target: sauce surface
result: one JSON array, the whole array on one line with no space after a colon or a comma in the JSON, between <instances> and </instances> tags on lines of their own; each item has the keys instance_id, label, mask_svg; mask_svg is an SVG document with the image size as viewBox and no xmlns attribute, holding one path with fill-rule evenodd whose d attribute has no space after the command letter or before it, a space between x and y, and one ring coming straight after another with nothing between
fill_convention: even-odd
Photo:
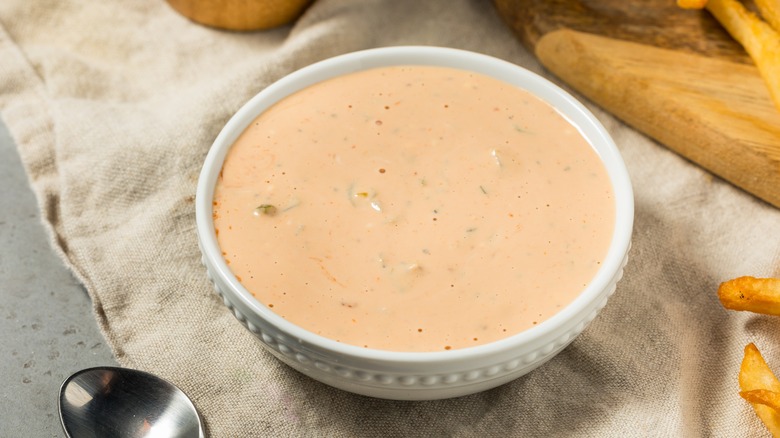
<instances>
[{"instance_id":1,"label":"sauce surface","mask_svg":"<svg viewBox=\"0 0 780 438\"><path fill-rule=\"evenodd\" d=\"M230 149L214 194L214 219L218 241L231 271L257 299L288 320L312 332L355 346L396 351L440 351L484 344L521 332L547 319L571 302L592 279L606 254L614 227L615 208L611 184L599 157L574 126L544 102L525 91L487 76L442 67L408 66L368 70L325 81L291 95L257 117Z\"/></svg>"}]
</instances>

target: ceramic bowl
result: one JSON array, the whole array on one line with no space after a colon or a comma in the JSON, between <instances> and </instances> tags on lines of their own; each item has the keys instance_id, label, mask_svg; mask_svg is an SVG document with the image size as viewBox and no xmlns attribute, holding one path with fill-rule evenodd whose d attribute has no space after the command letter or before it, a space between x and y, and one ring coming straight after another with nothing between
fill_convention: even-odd
<instances>
[{"instance_id":1,"label":"ceramic bowl","mask_svg":"<svg viewBox=\"0 0 780 438\"><path fill-rule=\"evenodd\" d=\"M627 260L633 223L633 194L626 168L615 144L598 120L576 99L549 81L514 64L481 54L453 49L430 47L391 47L355 52L322 61L292 73L264 89L247 103L231 118L217 137L206 158L198 184L196 200L197 231L204 264L216 291L233 314L276 357L298 371L328 385L358 394L389 399L414 400L438 399L466 395L489 389L516 379L548 361L575 339L599 313L615 290ZM456 68L485 74L530 91L554 107L579 129L603 161L614 189L616 208L615 227L608 253L594 279L571 303L549 319L523 332L488 344L450 351L405 353L362 348L340 343L312 333L280 317L253 297L239 282L229 269L218 245L212 219L212 202L216 182L228 149L242 132L257 116L279 100L303 88L326 79L362 70L393 65L430 65Z\"/></svg>"}]
</instances>

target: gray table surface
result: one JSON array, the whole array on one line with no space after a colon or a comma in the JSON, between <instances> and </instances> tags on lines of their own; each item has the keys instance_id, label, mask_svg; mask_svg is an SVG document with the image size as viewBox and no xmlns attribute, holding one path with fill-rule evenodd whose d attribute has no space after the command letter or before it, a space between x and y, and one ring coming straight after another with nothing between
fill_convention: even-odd
<instances>
[{"instance_id":1,"label":"gray table surface","mask_svg":"<svg viewBox=\"0 0 780 438\"><path fill-rule=\"evenodd\" d=\"M60 385L67 376L78 369L101 365L117 365L98 328L92 313L90 300L83 286L78 282L51 248L32 192L15 146L4 124L0 121L0 355L0 374L4 381L0 386L0 437L64 437L57 411L57 397Z\"/></svg>"}]
</instances>

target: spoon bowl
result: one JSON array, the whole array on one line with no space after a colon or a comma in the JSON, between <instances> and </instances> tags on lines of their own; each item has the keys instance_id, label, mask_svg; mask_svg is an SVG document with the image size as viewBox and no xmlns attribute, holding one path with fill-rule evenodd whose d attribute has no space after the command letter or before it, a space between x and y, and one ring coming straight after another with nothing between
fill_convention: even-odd
<instances>
[{"instance_id":1,"label":"spoon bowl","mask_svg":"<svg viewBox=\"0 0 780 438\"><path fill-rule=\"evenodd\" d=\"M204 438L201 419L190 399L176 386L156 376L142 371L116 367L96 367L78 371L66 379L61 386L58 403L61 422L66 435L71 438L128 436L137 437L183 437Z\"/></svg>"}]
</instances>

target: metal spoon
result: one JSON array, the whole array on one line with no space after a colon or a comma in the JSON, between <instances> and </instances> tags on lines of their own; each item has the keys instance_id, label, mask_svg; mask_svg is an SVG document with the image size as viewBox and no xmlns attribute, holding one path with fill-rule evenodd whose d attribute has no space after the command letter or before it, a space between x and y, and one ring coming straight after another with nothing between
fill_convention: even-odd
<instances>
[{"instance_id":1,"label":"metal spoon","mask_svg":"<svg viewBox=\"0 0 780 438\"><path fill-rule=\"evenodd\" d=\"M183 437L204 438L202 422L191 400L176 386L152 374L132 369L113 367L97 367L79 371L67 378L61 386L59 396L59 414L65 434L70 438L95 437Z\"/></svg>"}]
</instances>

